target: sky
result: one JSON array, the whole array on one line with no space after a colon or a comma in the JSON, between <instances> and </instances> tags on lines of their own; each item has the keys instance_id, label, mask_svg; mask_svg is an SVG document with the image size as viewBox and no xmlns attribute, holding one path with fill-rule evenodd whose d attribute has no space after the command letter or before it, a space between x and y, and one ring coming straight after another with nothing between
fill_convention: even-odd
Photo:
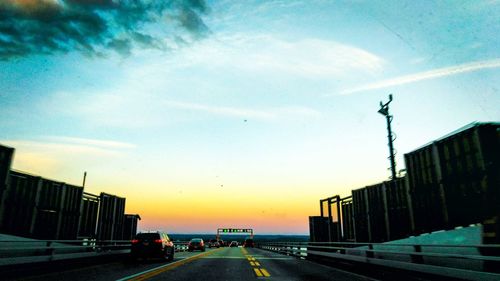
<instances>
[{"instance_id":1,"label":"sky","mask_svg":"<svg viewBox=\"0 0 500 281\"><path fill-rule=\"evenodd\" d=\"M472 122L500 121L500 1L354 1L294 0L246 1L52 0L0 0L0 143L16 148L13 168L71 184L81 184L84 171L88 173L85 191L96 194L104 192L126 197L126 212L141 214L139 228L143 230L161 229L170 233L214 233L218 227L254 228L256 234L308 234L308 216L319 215L319 199L335 195L348 196L351 190L386 180L390 177L385 117L377 113L380 102L393 95L390 111L393 116L397 169L404 169L403 155L431 141Z\"/></svg>"}]
</instances>

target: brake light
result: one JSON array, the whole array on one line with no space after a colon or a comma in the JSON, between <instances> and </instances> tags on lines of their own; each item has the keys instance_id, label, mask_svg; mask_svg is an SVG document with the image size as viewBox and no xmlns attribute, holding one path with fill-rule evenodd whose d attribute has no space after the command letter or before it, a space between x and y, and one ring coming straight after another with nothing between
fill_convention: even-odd
<instances>
[{"instance_id":1,"label":"brake light","mask_svg":"<svg viewBox=\"0 0 500 281\"><path fill-rule=\"evenodd\" d=\"M153 241L156 243L161 243L164 241L161 239L157 239Z\"/></svg>"},{"instance_id":2,"label":"brake light","mask_svg":"<svg viewBox=\"0 0 500 281\"><path fill-rule=\"evenodd\" d=\"M138 239L134 239L130 241L132 242L130 243L134 244L139 243L139 240Z\"/></svg>"}]
</instances>

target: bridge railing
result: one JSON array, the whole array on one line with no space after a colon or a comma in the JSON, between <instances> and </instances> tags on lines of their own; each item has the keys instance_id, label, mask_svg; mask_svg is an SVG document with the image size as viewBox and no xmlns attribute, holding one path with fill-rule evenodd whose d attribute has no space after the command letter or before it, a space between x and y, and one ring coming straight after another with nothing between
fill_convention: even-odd
<instances>
[{"instance_id":1,"label":"bridge railing","mask_svg":"<svg viewBox=\"0 0 500 281\"><path fill-rule=\"evenodd\" d=\"M175 248L176 252L181 252L188 251L188 245L189 241L174 241Z\"/></svg>"},{"instance_id":2,"label":"bridge railing","mask_svg":"<svg viewBox=\"0 0 500 281\"><path fill-rule=\"evenodd\" d=\"M130 253L131 245L131 240L104 240L87 239L83 240L4 240L0 241L0 266L42 262L59 260L85 258L88 257L110 255L125 255ZM188 241L174 241L175 252L182 252L188 250Z\"/></svg>"},{"instance_id":3,"label":"bridge railing","mask_svg":"<svg viewBox=\"0 0 500 281\"><path fill-rule=\"evenodd\" d=\"M258 243L257 247L287 255L310 260L324 260L339 261L339 260L376 265L414 271L446 277L473 280L500 280L500 245L452 245L418 244L372 243L328 242L271 242L267 243Z\"/></svg>"}]
</instances>

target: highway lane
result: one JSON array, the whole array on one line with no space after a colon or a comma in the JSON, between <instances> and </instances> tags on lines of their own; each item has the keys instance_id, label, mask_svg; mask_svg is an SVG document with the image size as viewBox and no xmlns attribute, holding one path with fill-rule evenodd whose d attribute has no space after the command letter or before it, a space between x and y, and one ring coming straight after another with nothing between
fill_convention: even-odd
<instances>
[{"instance_id":1,"label":"highway lane","mask_svg":"<svg viewBox=\"0 0 500 281\"><path fill-rule=\"evenodd\" d=\"M132 276L131 280L150 280L154 281L165 280L175 281L192 280L215 280L219 281L224 280L253 281L260 279L296 281L303 280L313 281L318 280L348 280L359 281L374 280L374 279L343 271L308 261L282 255L258 249L250 248L222 248L221 250L200 257L182 266L170 268L167 267L141 275Z\"/></svg>"},{"instance_id":2,"label":"highway lane","mask_svg":"<svg viewBox=\"0 0 500 281\"><path fill-rule=\"evenodd\" d=\"M16 280L28 280L32 281L51 280L69 280L73 281L104 280L168 280L172 281L191 280L216 281L231 280L246 281L250 280L254 281L259 279L276 280L354 280L374 280L370 278L343 271L319 264L258 249L237 247L227 248L209 249L203 253L197 252L191 253L187 252L177 253L173 262L157 261L148 261L130 262L120 261L67 270L62 269L57 272L47 273L41 275L22 278L16 278Z\"/></svg>"},{"instance_id":3,"label":"highway lane","mask_svg":"<svg viewBox=\"0 0 500 281\"><path fill-rule=\"evenodd\" d=\"M155 268L171 264L188 259L201 254L198 250L197 252L179 252L175 253L174 262L169 262L159 259L155 259L132 261L125 257L112 262L105 262L101 264L97 264L81 266L69 269L63 267L61 268L51 269L47 272L39 273L35 275L30 273L30 269L28 266L21 276L15 276L8 278L2 278L0 273L0 280L24 280L28 281L59 280L84 281L92 280L101 281L118 280L118 279ZM213 250L208 248L205 253L209 253Z\"/></svg>"}]
</instances>

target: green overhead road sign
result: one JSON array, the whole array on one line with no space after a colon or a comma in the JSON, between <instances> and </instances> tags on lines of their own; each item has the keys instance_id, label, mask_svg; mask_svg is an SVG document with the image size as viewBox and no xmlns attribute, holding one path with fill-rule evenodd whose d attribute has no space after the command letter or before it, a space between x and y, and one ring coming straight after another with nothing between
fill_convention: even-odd
<instances>
[{"instance_id":1,"label":"green overhead road sign","mask_svg":"<svg viewBox=\"0 0 500 281\"><path fill-rule=\"evenodd\" d=\"M250 233L252 237L253 235L253 229L249 229L235 228L219 228L217 231L217 235L219 236L222 232L222 234L235 233Z\"/></svg>"},{"instance_id":2,"label":"green overhead road sign","mask_svg":"<svg viewBox=\"0 0 500 281\"><path fill-rule=\"evenodd\" d=\"M243 229L229 228L225 228L223 229L219 229L219 232L228 233L249 233L254 231L251 229Z\"/></svg>"}]
</instances>

